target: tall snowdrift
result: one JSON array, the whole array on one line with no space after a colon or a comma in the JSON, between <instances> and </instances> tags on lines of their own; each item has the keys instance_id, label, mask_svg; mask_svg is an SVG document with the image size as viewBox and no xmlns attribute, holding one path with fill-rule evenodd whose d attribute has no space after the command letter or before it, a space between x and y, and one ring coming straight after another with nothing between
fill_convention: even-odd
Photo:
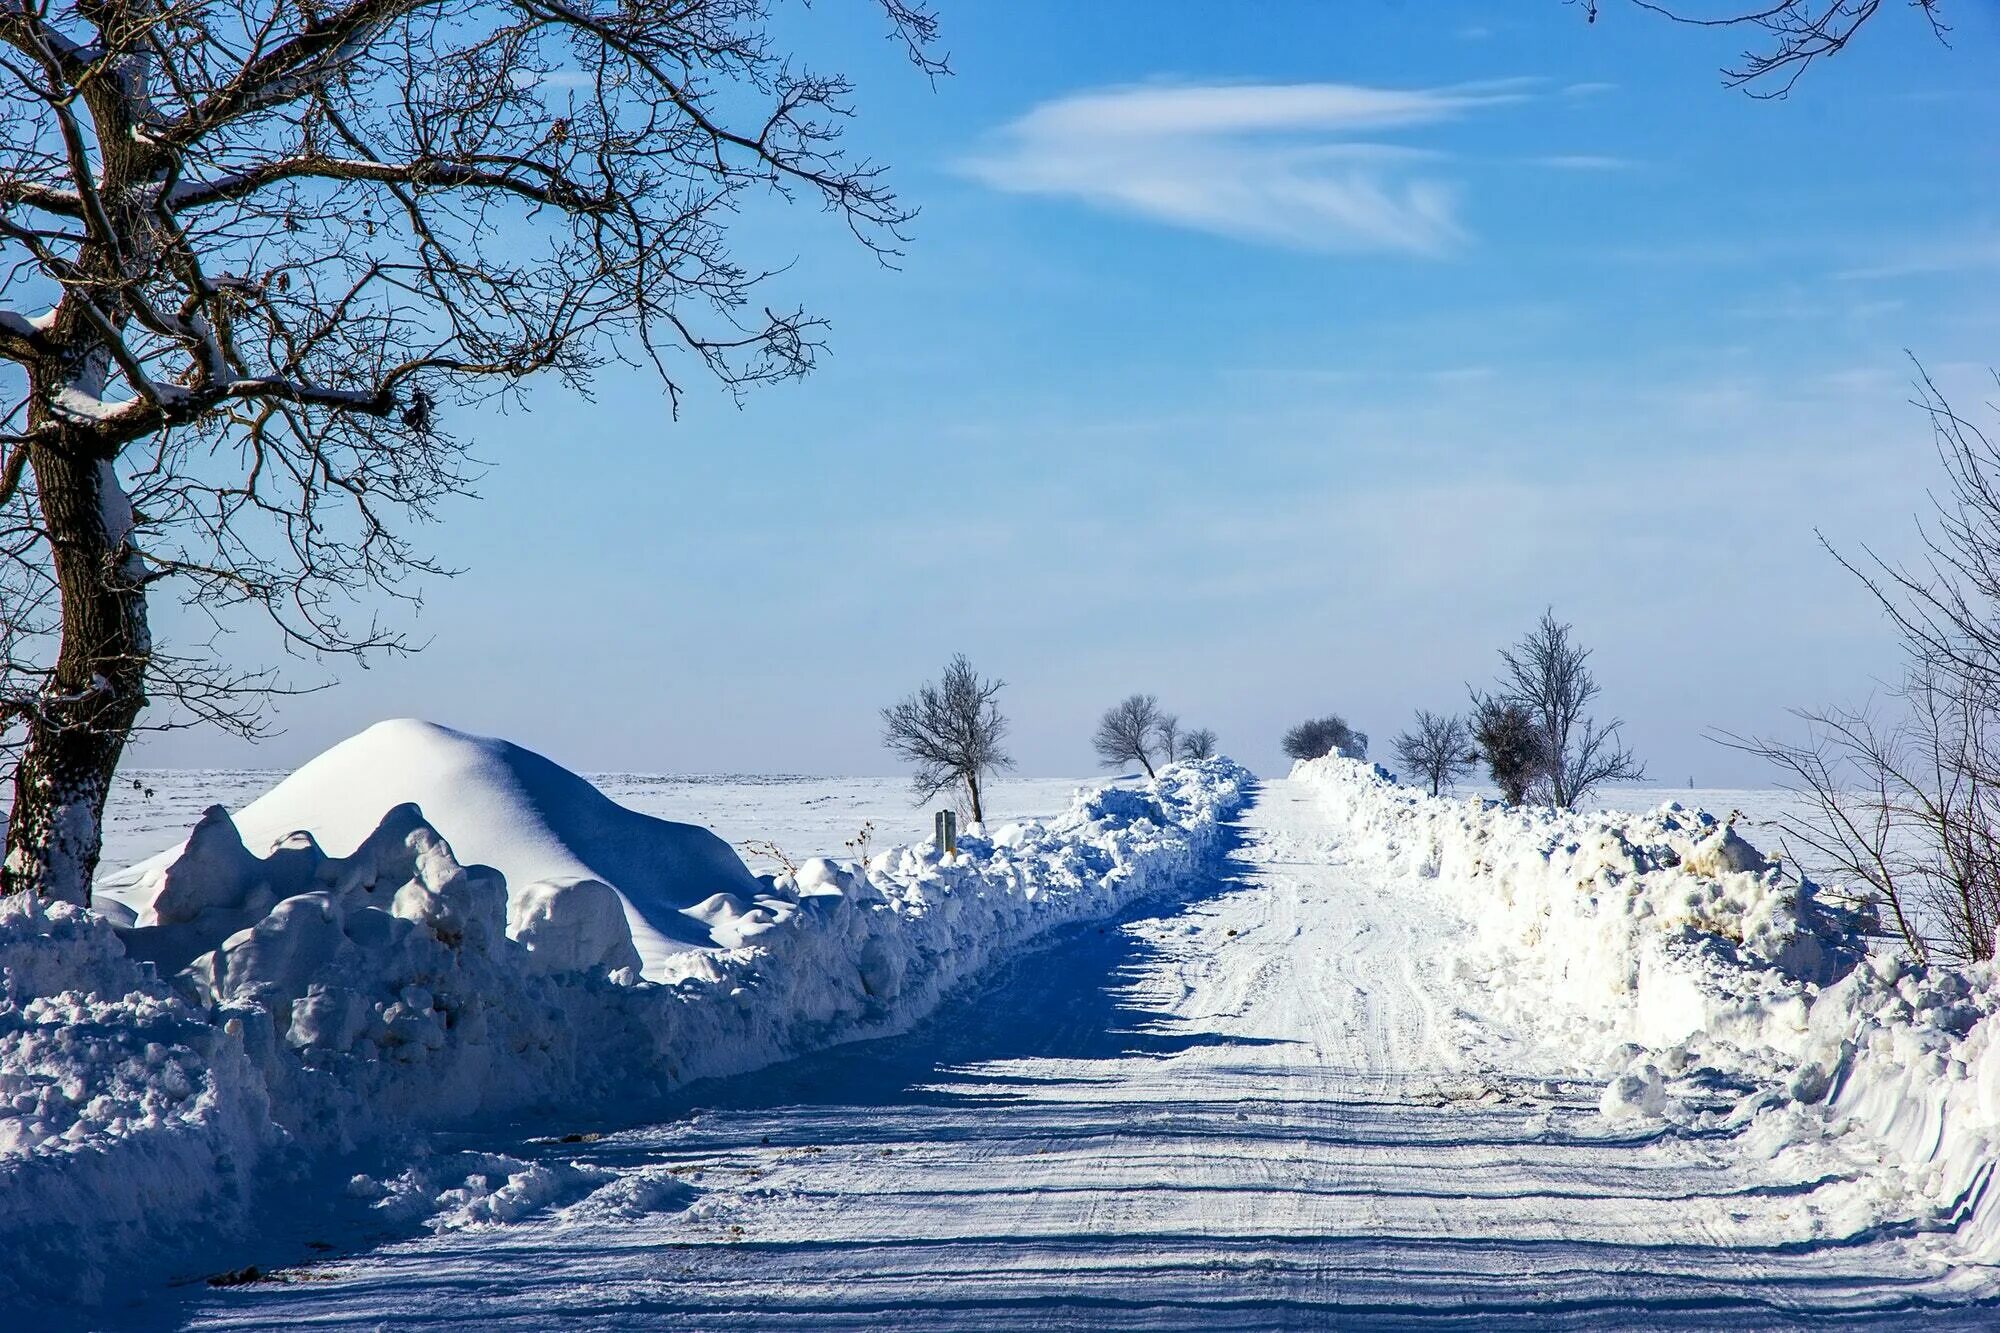
<instances>
[{"instance_id":1,"label":"tall snowdrift","mask_svg":"<svg viewBox=\"0 0 2000 1333\"><path fill-rule=\"evenodd\" d=\"M1607 1117L1743 1132L1773 1155L1805 1143L1837 1143L1853 1168L1883 1173L1871 1213L1827 1221L1851 1235L1890 1225L1948 1232L1965 1261L2000 1263L2000 1212L1987 1197L2000 1125L2000 980L1993 966L1921 968L1899 957L1866 918L1822 900L1818 887L1772 865L1725 820L1671 803L1647 814L1572 813L1430 797L1361 762L1329 758L1294 767L1346 830L1341 851L1433 889L1467 922L1470 947L1455 963L1467 1006L1537 1040L1544 1056L1607 1078L1602 1108Z\"/></svg>"},{"instance_id":2,"label":"tall snowdrift","mask_svg":"<svg viewBox=\"0 0 2000 1333\"><path fill-rule=\"evenodd\" d=\"M896 1029L918 1019L955 983L1055 924L1107 915L1138 896L1183 882L1210 866L1250 775L1225 759L1173 767L1146 790L1082 793L1061 817L963 837L954 858L927 844L888 850L864 865L813 859L791 875L751 877L675 826L610 807L581 780L520 749L417 724L390 724L348 742L235 820L212 810L179 853L134 879L144 917L128 925L64 905L0 901L0 1309L101 1299L110 1273L189 1266L246 1223L257 1189L326 1155L431 1126L476 1124L535 1110L632 1111L691 1079L747 1070L816 1047ZM684 921L658 933L677 942L645 980L632 967L635 903L649 927L668 904ZM519 1165L481 1206L513 1207L555 1189L542 1166ZM430 811L402 798L435 790L435 803L488 864L467 865ZM410 772L377 767L386 749L413 759ZM673 857L685 880L644 860L649 849ZM409 1188L379 1200L407 1216Z\"/></svg>"},{"instance_id":3,"label":"tall snowdrift","mask_svg":"<svg viewBox=\"0 0 2000 1333\"><path fill-rule=\"evenodd\" d=\"M320 755L232 818L242 844L256 848L291 847L281 858L308 862L319 850L346 857L361 847L392 807L412 804L463 865L497 869L515 900L509 911L526 919L571 910L594 917L607 887L625 916L636 958L626 960L656 980L674 953L719 943L710 927L687 911L718 893L755 894L755 880L731 848L708 829L659 819L618 806L579 776L522 747L415 719L380 722ZM182 848L171 849L106 882L108 895L130 906L148 924L168 866L192 845L217 844L217 854L241 862L222 830L205 820ZM592 886L571 897L595 901L561 905L562 890L578 885ZM311 876L314 864L270 871ZM207 862L188 878L213 881Z\"/></svg>"}]
</instances>

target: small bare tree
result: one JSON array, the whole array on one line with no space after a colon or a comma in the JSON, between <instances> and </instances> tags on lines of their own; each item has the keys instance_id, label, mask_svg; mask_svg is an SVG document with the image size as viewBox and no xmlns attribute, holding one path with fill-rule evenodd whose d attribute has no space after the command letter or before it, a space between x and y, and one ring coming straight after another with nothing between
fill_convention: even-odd
<instances>
[{"instance_id":1,"label":"small bare tree","mask_svg":"<svg viewBox=\"0 0 2000 1333\"><path fill-rule=\"evenodd\" d=\"M883 711L884 744L900 757L917 765L912 782L920 803L955 785L963 788L972 821L983 822L983 785L988 774L1011 767L1013 762L1000 746L1009 725L994 701L1005 682L980 678L966 657L958 653L947 666L939 682L922 686L917 692Z\"/></svg>"},{"instance_id":2,"label":"small bare tree","mask_svg":"<svg viewBox=\"0 0 2000 1333\"><path fill-rule=\"evenodd\" d=\"M1157 778L1152 759L1152 747L1158 734L1162 716L1156 697L1150 694L1132 694L1103 713L1093 738L1093 745L1104 767L1115 767L1136 761L1143 766L1149 778Z\"/></svg>"},{"instance_id":3,"label":"small bare tree","mask_svg":"<svg viewBox=\"0 0 2000 1333\"><path fill-rule=\"evenodd\" d=\"M1340 716L1330 714L1299 723L1288 730L1281 741L1284 754L1295 760L1311 760L1333 755L1354 759L1366 759L1368 735L1354 730Z\"/></svg>"},{"instance_id":4,"label":"small bare tree","mask_svg":"<svg viewBox=\"0 0 2000 1333\"><path fill-rule=\"evenodd\" d=\"M1534 715L1525 706L1506 699L1473 695L1472 739L1487 764L1490 776L1508 804L1518 805L1526 801L1532 788L1540 781L1547 765L1545 737Z\"/></svg>"},{"instance_id":5,"label":"small bare tree","mask_svg":"<svg viewBox=\"0 0 2000 1333\"><path fill-rule=\"evenodd\" d=\"M1535 628L1512 648L1502 650L1501 697L1527 710L1540 727L1543 743L1543 765L1532 792L1540 801L1562 808L1572 808L1594 787L1606 781L1642 780L1645 769L1620 741L1620 721L1599 724L1587 711L1601 691L1587 664L1591 653L1575 642L1571 625L1557 621L1547 609Z\"/></svg>"},{"instance_id":6,"label":"small bare tree","mask_svg":"<svg viewBox=\"0 0 2000 1333\"><path fill-rule=\"evenodd\" d=\"M1177 715L1163 712L1154 727L1157 740L1157 750L1163 764L1172 762L1179 757L1180 724Z\"/></svg>"},{"instance_id":7,"label":"small bare tree","mask_svg":"<svg viewBox=\"0 0 2000 1333\"><path fill-rule=\"evenodd\" d=\"M1182 736L1177 757L1185 761L1196 761L1215 757L1217 750L1217 738L1213 730L1206 728L1196 728Z\"/></svg>"},{"instance_id":8,"label":"small bare tree","mask_svg":"<svg viewBox=\"0 0 2000 1333\"><path fill-rule=\"evenodd\" d=\"M1393 742L1399 764L1428 783L1433 797L1472 770L1476 763L1471 730L1458 715L1435 715L1420 709L1416 715L1414 730L1402 733Z\"/></svg>"},{"instance_id":9,"label":"small bare tree","mask_svg":"<svg viewBox=\"0 0 2000 1333\"><path fill-rule=\"evenodd\" d=\"M1808 730L1805 742L1723 738L1778 765L1806 802L1777 820L1787 843L1803 849L1802 861L1812 873L1860 884L1885 907L1913 955L1977 962L1994 957L2000 924L2000 443L1958 414L1920 370L1920 405L1930 418L1949 493L1936 498L1932 521L1920 527L1926 557L1914 567L1890 564L1864 548L1860 559L1834 556L1861 579L1896 624L1908 664L1902 681L1879 706L1800 712Z\"/></svg>"},{"instance_id":10,"label":"small bare tree","mask_svg":"<svg viewBox=\"0 0 2000 1333\"><path fill-rule=\"evenodd\" d=\"M0 697L0 760L13 769L13 803L0 888L88 901L109 782L150 700L182 705L196 717L254 729L261 678L162 650L149 627L149 603L166 588L211 614L248 606L306 657L397 647L396 634L346 613L363 594L412 596L404 579L435 570L408 531L466 485L466 452L448 432L449 406L512 394L539 371L579 388L613 360L652 368L675 399L688 366L740 387L804 374L820 346L820 321L752 299L765 274L731 255L728 224L758 191L815 200L886 257L909 219L877 168L840 151L849 81L804 69L774 43L768 0L0 0ZM893 31L927 70L935 22L920 0L877 0Z\"/></svg>"}]
</instances>

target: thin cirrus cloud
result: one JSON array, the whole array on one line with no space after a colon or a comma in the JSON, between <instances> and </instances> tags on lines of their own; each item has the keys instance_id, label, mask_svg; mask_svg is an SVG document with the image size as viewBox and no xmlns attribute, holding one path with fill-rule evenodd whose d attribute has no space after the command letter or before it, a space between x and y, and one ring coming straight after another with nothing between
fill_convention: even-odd
<instances>
[{"instance_id":1,"label":"thin cirrus cloud","mask_svg":"<svg viewBox=\"0 0 2000 1333\"><path fill-rule=\"evenodd\" d=\"M1451 121L1481 108L1524 99L1523 83L1505 82L1443 89L1392 89L1330 83L1158 85L1092 90L1045 101L1000 129L986 148L960 164L968 175L997 190L1070 199L1188 229L1304 250L1447 253L1466 239L1457 215L1457 188L1436 171L1442 154L1364 136Z\"/></svg>"}]
</instances>

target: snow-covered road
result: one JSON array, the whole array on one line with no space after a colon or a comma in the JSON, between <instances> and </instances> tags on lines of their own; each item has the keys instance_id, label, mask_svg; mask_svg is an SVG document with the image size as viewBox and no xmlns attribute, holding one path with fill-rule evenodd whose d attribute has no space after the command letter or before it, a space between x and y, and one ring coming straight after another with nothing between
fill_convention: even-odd
<instances>
[{"instance_id":1,"label":"snow-covered road","mask_svg":"<svg viewBox=\"0 0 2000 1333\"><path fill-rule=\"evenodd\" d=\"M1599 1085L1522 1067L1513 1042L1469 1050L1441 944L1462 927L1423 893L1345 867L1307 787L1275 781L1262 789L1229 872L1179 903L1150 903L1115 924L1071 930L983 979L916 1031L691 1090L686 1115L582 1143L477 1144L540 1160L583 1163L617 1173L621 1182L513 1223L393 1240L237 1288L184 1290L185 1303L150 1313L202 1327L714 1328L1263 1328L1463 1321L1466 1325L1776 1326L1865 1311L1893 1325L1950 1296L1930 1236L1838 1234L1845 1192L1872 1188L1866 1171L1827 1171L1828 1156L1763 1158L1734 1136L1673 1134L1598 1117ZM1927 1327L1986 1326L1996 1313L1925 1309Z\"/></svg>"}]
</instances>

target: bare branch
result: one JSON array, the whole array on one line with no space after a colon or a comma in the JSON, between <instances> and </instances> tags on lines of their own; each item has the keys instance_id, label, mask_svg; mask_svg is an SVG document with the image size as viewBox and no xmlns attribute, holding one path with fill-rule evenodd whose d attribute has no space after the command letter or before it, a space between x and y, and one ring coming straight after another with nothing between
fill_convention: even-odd
<instances>
[{"instance_id":1,"label":"bare branch","mask_svg":"<svg viewBox=\"0 0 2000 1333\"><path fill-rule=\"evenodd\" d=\"M1774 0L1751 9L1727 8L1718 13L1691 12L1687 6L1665 0L1629 0L1634 6L1684 25L1707 28L1749 28L1764 35L1765 46L1743 52L1736 64L1723 69L1725 82L1761 99L1785 98L1814 62L1841 53L1881 9L1881 0ZM1908 7L1921 11L1937 41L1946 45L1950 30L1942 18L1943 0L1907 0ZM1600 13L1600 0L1581 0L1592 23Z\"/></svg>"}]
</instances>

